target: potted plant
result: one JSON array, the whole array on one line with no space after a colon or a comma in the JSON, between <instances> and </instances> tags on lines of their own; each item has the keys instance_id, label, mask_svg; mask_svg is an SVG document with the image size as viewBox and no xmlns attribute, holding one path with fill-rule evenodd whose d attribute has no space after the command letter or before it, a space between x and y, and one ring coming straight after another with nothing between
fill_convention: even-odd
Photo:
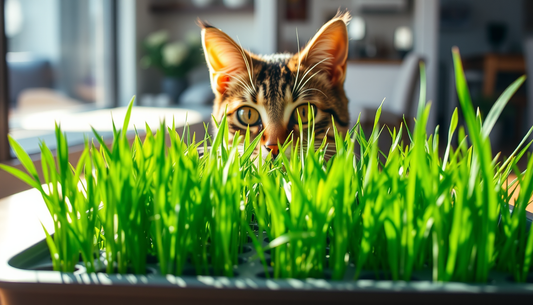
<instances>
[{"instance_id":1,"label":"potted plant","mask_svg":"<svg viewBox=\"0 0 533 305\"><path fill-rule=\"evenodd\" d=\"M180 95L187 87L187 74L196 67L204 62L204 57L202 51L201 42L196 33L192 33L187 34L185 39L176 41L169 41L169 33L163 29L147 36L143 42L142 46L146 54L141 58L141 66L145 68L153 67L161 71L164 77L161 84L161 91L169 96L173 102L177 102Z\"/></svg>"},{"instance_id":2,"label":"potted plant","mask_svg":"<svg viewBox=\"0 0 533 305\"><path fill-rule=\"evenodd\" d=\"M57 127L58 150L56 159L43 143L42 150L44 181L37 175L33 163L16 142L11 140L12 146L28 173L5 166L0 167L40 190L54 221L54 235L45 230L46 239L11 258L7 266L0 264L0 287L13 303L41 299L68 286L69 293L81 296L83 301L119 300L130 302L216 302L247 303L260 300L282 303L305 302L395 302L426 303L518 301L533 291L530 272L533 255L533 232L526 208L533 194L533 158L528 156L527 170L521 172L516 165L532 143L526 143L533 127L511 156L499 164L493 158L488 135L506 103L526 77L521 77L506 90L484 120L473 111L458 53L454 50L458 94L468 130L458 126L457 110L452 117L444 155L439 155L439 130L428 136L426 129L430 110L422 89L415 128L409 132L410 143L402 143L402 128L390 130L393 142L388 153L380 152L377 143L382 131L377 124L368 136L356 125L349 134L342 136L335 130L335 155L329 158L328 142L314 143L314 127L283 144L278 159L253 154L260 138L252 140L249 131L229 142L226 118L217 123L218 132L212 138L206 133L200 141L185 128L182 133L162 125L155 134L149 128L143 140L138 134L130 145L125 133L132 108L131 102L122 129L115 128L113 144L109 148L95 131L100 147L89 141L77 165L70 165L65 137ZM452 145L452 135L458 130L458 144ZM422 66L421 88L425 88L425 74ZM20 292L22 288L33 290L31 296ZM507 179L512 171L517 177L512 183ZM513 195L518 195L511 209Z\"/></svg>"}]
</instances>

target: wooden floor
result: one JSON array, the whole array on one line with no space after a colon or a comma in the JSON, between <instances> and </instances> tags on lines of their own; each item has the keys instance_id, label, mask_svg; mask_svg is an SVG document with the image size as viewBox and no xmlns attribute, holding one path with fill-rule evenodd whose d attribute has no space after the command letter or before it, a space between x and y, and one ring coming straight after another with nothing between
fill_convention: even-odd
<instances>
[{"instance_id":1,"label":"wooden floor","mask_svg":"<svg viewBox=\"0 0 533 305\"><path fill-rule=\"evenodd\" d=\"M518 186L518 189L514 192L511 203L512 204L514 205L514 203L518 197L519 192L520 188ZM531 204L531 199L529 204L526 210L532 213L533 213L533 204ZM512 180L516 179L516 175L512 174L511 174L508 179L509 182L514 181Z\"/></svg>"}]
</instances>

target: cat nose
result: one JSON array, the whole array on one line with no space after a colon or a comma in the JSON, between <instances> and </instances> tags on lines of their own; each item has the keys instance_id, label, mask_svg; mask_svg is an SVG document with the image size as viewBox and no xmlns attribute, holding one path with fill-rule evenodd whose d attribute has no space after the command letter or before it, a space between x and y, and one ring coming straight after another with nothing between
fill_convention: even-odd
<instances>
[{"instance_id":1,"label":"cat nose","mask_svg":"<svg viewBox=\"0 0 533 305\"><path fill-rule=\"evenodd\" d=\"M277 157L279 153L279 149L277 144L268 144L268 142L265 146L268 151L271 152L273 158L275 158Z\"/></svg>"}]
</instances>

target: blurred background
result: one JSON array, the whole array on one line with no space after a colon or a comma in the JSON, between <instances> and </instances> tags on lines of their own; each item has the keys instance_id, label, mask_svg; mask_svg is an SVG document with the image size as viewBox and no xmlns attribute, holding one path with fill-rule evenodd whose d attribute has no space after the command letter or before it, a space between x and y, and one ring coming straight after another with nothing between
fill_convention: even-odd
<instances>
[{"instance_id":1,"label":"blurred background","mask_svg":"<svg viewBox=\"0 0 533 305\"><path fill-rule=\"evenodd\" d=\"M39 140L55 147L54 124L58 120L68 135L71 145L81 145L91 125L108 137L112 131L110 110L120 120L133 94L137 96L136 105L144 107L132 120L139 130L144 128L144 120L157 127L160 117L174 118L182 125L186 118L193 123L208 122L213 96L200 42L200 30L196 24L198 17L223 30L248 50L261 54L297 50L297 34L302 47L339 9L348 9L354 16L349 26L350 50L345 87L353 124L361 111L363 121L368 120L385 97L384 105L392 124L399 123L403 114L412 114L418 79L418 62L426 62L428 82L428 99L432 101L431 128L439 124L445 131L454 108L458 106L454 89L451 49L454 44L460 48L473 101L485 115L499 94L518 77L526 73L533 75L533 1L526 0L271 0L4 0L5 64L5 94L0 120L1 151L6 152L6 133L12 134L31 154L39 152ZM533 86L531 81L520 89L503 114L492 135L495 149L505 151L517 144L533 123ZM9 152L0 156L5 161L11 157Z\"/></svg>"}]
</instances>

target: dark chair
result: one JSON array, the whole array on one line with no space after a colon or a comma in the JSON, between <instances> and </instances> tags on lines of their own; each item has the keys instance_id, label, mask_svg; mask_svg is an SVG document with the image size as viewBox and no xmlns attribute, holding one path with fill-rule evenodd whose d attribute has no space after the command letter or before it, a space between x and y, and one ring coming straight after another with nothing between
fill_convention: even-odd
<instances>
[{"instance_id":1,"label":"dark chair","mask_svg":"<svg viewBox=\"0 0 533 305\"><path fill-rule=\"evenodd\" d=\"M50 62L45 58L34 56L28 53L7 53L7 60L10 102L11 107L16 107L17 100L21 92L29 88L51 88L53 85L53 81L52 68Z\"/></svg>"},{"instance_id":2,"label":"dark chair","mask_svg":"<svg viewBox=\"0 0 533 305\"><path fill-rule=\"evenodd\" d=\"M525 55L527 76L526 84L526 88L528 97L527 106L527 118L528 130L533 124L533 35L525 40Z\"/></svg>"},{"instance_id":3,"label":"dark chair","mask_svg":"<svg viewBox=\"0 0 533 305\"><path fill-rule=\"evenodd\" d=\"M414 53L409 53L405 58L400 69L398 77L393 90L392 96L386 98L382 108L381 116L379 121L380 125L386 125L391 128L396 127L398 128L403 121L403 116L412 128L413 119L416 114L416 103L414 103L418 96L418 92L415 90L418 86L420 76L419 69L420 63L424 61L421 55ZM362 113L362 119L361 124L365 132L372 128L377 108L363 108Z\"/></svg>"}]
</instances>

